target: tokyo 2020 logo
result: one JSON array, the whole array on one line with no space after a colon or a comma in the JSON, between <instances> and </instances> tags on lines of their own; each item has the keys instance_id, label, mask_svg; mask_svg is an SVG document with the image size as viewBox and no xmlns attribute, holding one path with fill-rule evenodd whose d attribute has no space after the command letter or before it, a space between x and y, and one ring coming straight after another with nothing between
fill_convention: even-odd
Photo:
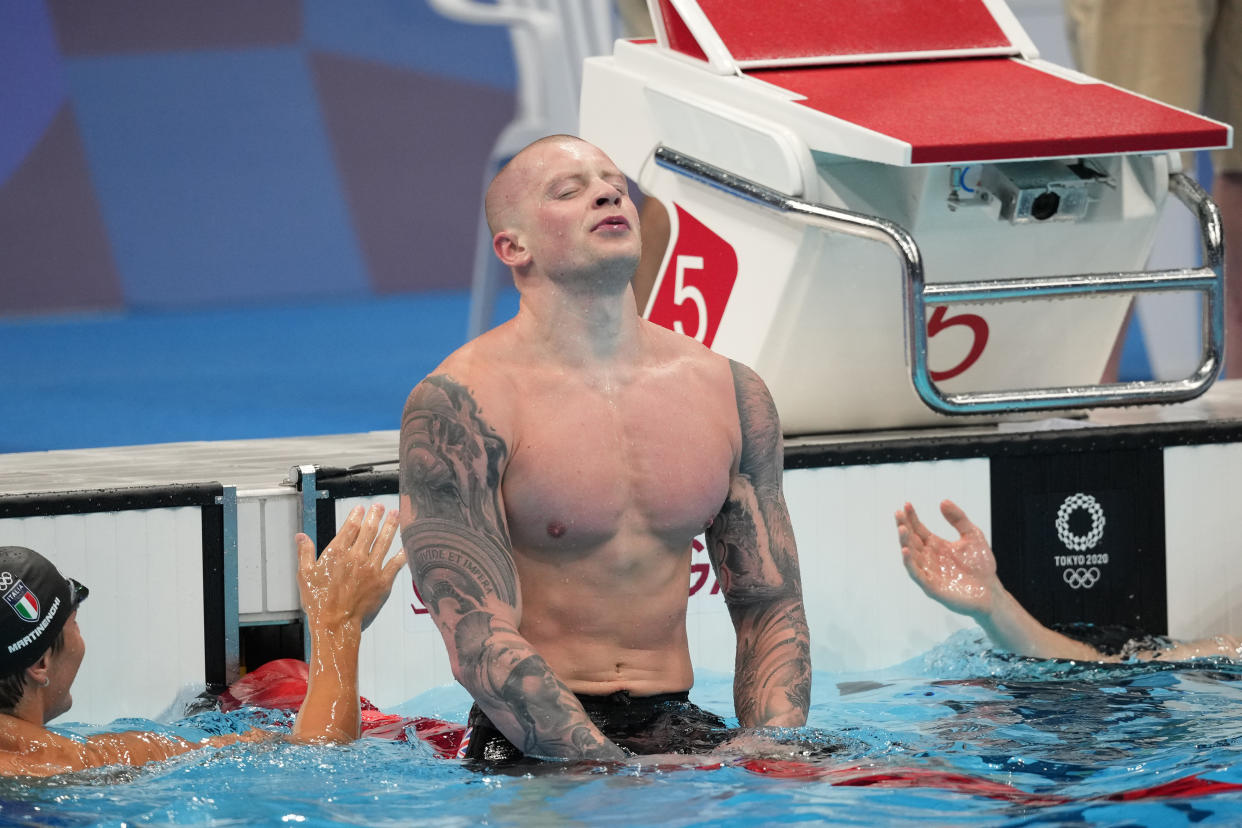
<instances>
[{"instance_id":1,"label":"tokyo 2020 logo","mask_svg":"<svg viewBox=\"0 0 1242 828\"><path fill-rule=\"evenodd\" d=\"M1068 551L1078 554L1059 554L1054 556L1056 565L1063 568L1062 579L1073 589L1090 589L1101 579L1100 565L1108 564L1108 553L1090 553L1102 541L1106 520L1103 508L1093 496L1081 493L1075 493L1064 500L1057 512L1055 523L1058 538ZM1084 510L1091 519L1091 528L1084 534L1077 534L1070 529L1070 518L1079 510Z\"/></svg>"}]
</instances>

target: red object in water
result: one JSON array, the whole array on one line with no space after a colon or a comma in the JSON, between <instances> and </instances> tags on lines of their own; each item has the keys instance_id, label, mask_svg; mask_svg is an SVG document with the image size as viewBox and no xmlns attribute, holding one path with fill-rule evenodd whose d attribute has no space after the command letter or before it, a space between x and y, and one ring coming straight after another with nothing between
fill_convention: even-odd
<instances>
[{"instance_id":1,"label":"red object in water","mask_svg":"<svg viewBox=\"0 0 1242 828\"><path fill-rule=\"evenodd\" d=\"M1129 801L1159 798L1182 798L1223 793L1242 791L1242 784L1216 781L1192 775L1156 785L1109 795L1103 798L1110 801Z\"/></svg>"},{"instance_id":2,"label":"red object in water","mask_svg":"<svg viewBox=\"0 0 1242 828\"><path fill-rule=\"evenodd\" d=\"M228 712L247 705L269 709L296 711L300 709L307 690L309 667L306 662L295 659L279 659L267 663L245 675L227 689L219 698L221 709ZM427 717L406 717L382 712L368 700L360 697L362 735L400 741L407 740L407 728L413 727L418 738L432 745L441 757L455 757L465 726Z\"/></svg>"},{"instance_id":3,"label":"red object in water","mask_svg":"<svg viewBox=\"0 0 1242 828\"><path fill-rule=\"evenodd\" d=\"M1183 798L1242 791L1242 785L1205 779L1193 775L1154 785L1106 795L1078 798L1026 792L1013 786L953 772L914 768L867 768L859 767L831 768L794 760L754 760L746 760L741 766L752 772L768 776L823 781L838 786L910 787L935 788L1036 806L1046 806L1103 800L1120 802L1169 798Z\"/></svg>"},{"instance_id":4,"label":"red object in water","mask_svg":"<svg viewBox=\"0 0 1242 828\"><path fill-rule=\"evenodd\" d=\"M1063 804L1072 800L1065 797L1026 792L1013 786L963 774L928 769L904 768L825 767L794 760L756 760L745 761L742 766L752 772L769 776L824 781L836 786L874 787L912 787L935 788L1024 804L1041 806Z\"/></svg>"}]
</instances>

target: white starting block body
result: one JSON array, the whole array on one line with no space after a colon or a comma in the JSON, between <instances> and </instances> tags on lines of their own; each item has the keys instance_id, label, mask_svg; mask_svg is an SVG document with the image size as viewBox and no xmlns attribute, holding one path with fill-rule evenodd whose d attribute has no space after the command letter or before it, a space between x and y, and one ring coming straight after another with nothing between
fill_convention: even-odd
<instances>
[{"instance_id":1,"label":"white starting block body","mask_svg":"<svg viewBox=\"0 0 1242 828\"><path fill-rule=\"evenodd\" d=\"M771 0L760 7L721 0L651 0L658 36L654 41L618 41L613 56L588 59L582 94L581 136L606 150L624 172L669 209L672 234L645 316L754 367L769 384L788 434L919 426L962 420L929 409L910 380L922 346L929 380L943 395L1023 389L1088 388L1098 382L1131 300L1116 290L1078 298L1033 298L1023 302L938 304L930 294L913 318L909 267L873 235L839 232L772 206L781 199L873 218L910 234L927 286L1085 274L1124 274L1143 269L1178 160L1174 151L1229 145L1229 126L1163 105L1039 60L1033 46L1003 2L973 0L940 3ZM1220 364L1205 338L1205 362L1195 394L1207 388ZM1033 410L1021 404L983 409L994 416ZM911 326L927 329L923 343L911 343Z\"/></svg>"}]
</instances>

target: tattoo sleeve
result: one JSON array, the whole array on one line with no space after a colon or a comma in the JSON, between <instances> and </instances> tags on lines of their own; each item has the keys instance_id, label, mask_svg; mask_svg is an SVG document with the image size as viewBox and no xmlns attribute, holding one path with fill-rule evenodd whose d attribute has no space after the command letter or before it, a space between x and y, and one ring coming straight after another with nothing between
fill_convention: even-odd
<instances>
[{"instance_id":1,"label":"tattoo sleeve","mask_svg":"<svg viewBox=\"0 0 1242 828\"><path fill-rule=\"evenodd\" d=\"M731 362L742 436L740 463L725 504L707 534L709 553L737 634L734 692L736 712L741 726L802 726L806 721L811 685L809 633L805 618L796 546L782 490L783 450L779 419L770 395L760 378L750 368Z\"/></svg>"},{"instance_id":2,"label":"tattoo sleeve","mask_svg":"<svg viewBox=\"0 0 1242 828\"><path fill-rule=\"evenodd\" d=\"M455 676L504 735L529 756L618 759L623 753L593 726L579 702L520 633L520 591L500 495L500 481L509 451L503 439L485 422L469 390L448 377L435 374L418 385L407 400L401 429L400 480L403 543L415 583L445 640Z\"/></svg>"}]
</instances>

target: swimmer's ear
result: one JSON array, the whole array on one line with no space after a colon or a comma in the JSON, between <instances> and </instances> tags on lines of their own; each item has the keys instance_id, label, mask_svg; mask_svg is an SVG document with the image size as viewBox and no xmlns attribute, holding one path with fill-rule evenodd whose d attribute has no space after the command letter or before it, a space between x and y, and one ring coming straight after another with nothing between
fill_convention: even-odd
<instances>
[{"instance_id":1,"label":"swimmer's ear","mask_svg":"<svg viewBox=\"0 0 1242 828\"><path fill-rule=\"evenodd\" d=\"M493 249L502 263L509 267L522 267L530 263L531 257L529 250L523 245L516 232L511 230L503 230L495 235L493 239Z\"/></svg>"},{"instance_id":2,"label":"swimmer's ear","mask_svg":"<svg viewBox=\"0 0 1242 828\"><path fill-rule=\"evenodd\" d=\"M27 680L27 686L44 687L48 685L49 655L50 651L45 651L35 663L26 668Z\"/></svg>"}]
</instances>

